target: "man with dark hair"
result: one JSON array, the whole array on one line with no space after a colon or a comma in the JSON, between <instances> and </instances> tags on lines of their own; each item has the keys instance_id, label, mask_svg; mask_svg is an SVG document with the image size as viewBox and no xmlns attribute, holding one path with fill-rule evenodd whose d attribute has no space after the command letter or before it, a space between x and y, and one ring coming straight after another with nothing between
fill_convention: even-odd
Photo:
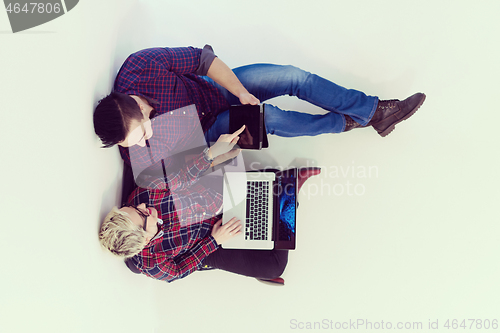
<instances>
[{"instance_id":1,"label":"man with dark hair","mask_svg":"<svg viewBox=\"0 0 500 333\"><path fill-rule=\"evenodd\" d=\"M326 133L338 133L361 127L371 126L382 136L389 134L396 124L412 116L425 100L425 95L419 92L403 101L395 100L383 101L358 91L341 87L325 79L292 66L283 66L267 64L258 64L240 67L232 70L215 56L211 47L207 45L202 49L190 47L182 48L155 48L142 50L131 55L122 66L116 78L113 92L98 103L94 115L95 130L106 148L118 143L123 158L129 162L127 147L135 145L144 146L153 133L150 120L154 116L168 113L194 103L207 143L215 142L221 134L229 134L228 107L237 104L257 104L268 99L283 95L292 95L321 107L329 112L323 115L314 115L293 111L284 111L270 104L265 104L265 125L268 133L286 137L316 135ZM189 133L172 133L166 142L167 146L174 145Z\"/></svg>"},{"instance_id":2,"label":"man with dark hair","mask_svg":"<svg viewBox=\"0 0 500 333\"><path fill-rule=\"evenodd\" d=\"M127 95L116 92L112 92L109 96L100 101L99 105L94 115L94 122L95 130L101 139L105 147L112 146L124 140L129 129L132 120L141 121L143 117L143 115L135 100Z\"/></svg>"}]
</instances>

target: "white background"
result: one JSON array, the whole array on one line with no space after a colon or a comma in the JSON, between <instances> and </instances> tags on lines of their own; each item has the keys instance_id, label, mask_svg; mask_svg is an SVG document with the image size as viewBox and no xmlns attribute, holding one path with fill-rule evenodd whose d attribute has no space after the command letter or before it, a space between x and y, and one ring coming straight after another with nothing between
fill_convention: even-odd
<instances>
[{"instance_id":1,"label":"white background","mask_svg":"<svg viewBox=\"0 0 500 333\"><path fill-rule=\"evenodd\" d=\"M425 332L429 321L439 321L440 332L446 319L500 319L500 253L498 145L500 50L498 42L500 3L496 1L261 1L181 1L83 0L71 11L52 22L12 35L6 12L0 9L1 214L0 332L294 332L291 319L304 324L325 319L341 322L360 319L376 322L422 322ZM357 129L348 133L296 139L270 138L271 149L247 157L277 166L288 166L295 158L306 159L324 167L323 175L310 179L300 196L298 249L290 253L284 287L269 287L253 279L218 271L200 272L170 284L130 273L122 263L100 248L97 235L101 219L119 199L122 166L117 149L102 149L93 131L92 114L96 101L109 93L117 69L129 54L148 46L203 46L211 43L217 55L231 67L258 62L292 64L349 87L386 99L404 98L420 90L428 95L423 107L409 120L402 123L384 139L372 129ZM286 109L315 112L319 110L288 96L271 102ZM357 172L372 166L379 172L362 178ZM364 194L347 194L347 182Z\"/></svg>"}]
</instances>

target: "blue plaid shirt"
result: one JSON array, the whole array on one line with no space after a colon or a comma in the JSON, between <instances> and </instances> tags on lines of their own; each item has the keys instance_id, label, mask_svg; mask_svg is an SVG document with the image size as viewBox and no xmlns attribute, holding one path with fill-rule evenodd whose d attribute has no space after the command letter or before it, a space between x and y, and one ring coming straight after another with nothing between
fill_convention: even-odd
<instances>
[{"instance_id":1,"label":"blue plaid shirt","mask_svg":"<svg viewBox=\"0 0 500 333\"><path fill-rule=\"evenodd\" d=\"M154 106L158 116L172 111L193 104L195 105L203 131L208 130L215 120L218 114L228 109L229 105L219 90L200 76L205 76L215 56L211 47L207 45L202 49L190 47L172 48L154 48L142 50L129 56L122 66L116 78L114 85L114 91L121 93L147 97L157 100L160 104ZM167 140L167 146L175 146L179 139L173 132ZM122 156L126 163L130 163L130 157L127 148L119 147Z\"/></svg>"}]
</instances>

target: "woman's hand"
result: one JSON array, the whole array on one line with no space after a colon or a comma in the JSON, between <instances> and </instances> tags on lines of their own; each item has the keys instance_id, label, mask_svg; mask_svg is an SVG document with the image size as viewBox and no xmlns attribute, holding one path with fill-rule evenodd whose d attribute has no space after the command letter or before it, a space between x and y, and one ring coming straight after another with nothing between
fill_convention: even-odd
<instances>
[{"instance_id":1,"label":"woman's hand","mask_svg":"<svg viewBox=\"0 0 500 333\"><path fill-rule=\"evenodd\" d=\"M239 140L239 134L241 134L245 128L244 124L240 129L235 132L231 134L222 134L219 138L215 143L215 144L211 146L208 153L210 158L216 158L220 155L226 154L232 150L234 146ZM234 157L238 154L237 154L232 157Z\"/></svg>"},{"instance_id":2,"label":"woman's hand","mask_svg":"<svg viewBox=\"0 0 500 333\"><path fill-rule=\"evenodd\" d=\"M219 245L223 243L229 239L241 233L241 227L242 229L241 221L233 217L233 218L226 223L227 224L222 225L222 218L214 224L211 235L213 236L217 243Z\"/></svg>"},{"instance_id":3,"label":"woman's hand","mask_svg":"<svg viewBox=\"0 0 500 333\"><path fill-rule=\"evenodd\" d=\"M224 162L231 159L235 158L241 151L241 149L234 149L224 154L217 156L213 161L213 166L215 166Z\"/></svg>"}]
</instances>

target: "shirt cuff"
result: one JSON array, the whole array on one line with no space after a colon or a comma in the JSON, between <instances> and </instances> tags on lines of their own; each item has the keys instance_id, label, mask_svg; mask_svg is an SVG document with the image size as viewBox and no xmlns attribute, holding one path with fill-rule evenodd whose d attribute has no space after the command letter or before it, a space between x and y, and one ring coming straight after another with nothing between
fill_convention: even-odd
<instances>
[{"instance_id":1,"label":"shirt cuff","mask_svg":"<svg viewBox=\"0 0 500 333\"><path fill-rule=\"evenodd\" d=\"M216 56L213 51L212 47L208 45L207 43L202 50L200 57L200 62L199 66L195 72L195 74L202 76L206 76L211 65Z\"/></svg>"},{"instance_id":2,"label":"shirt cuff","mask_svg":"<svg viewBox=\"0 0 500 333\"><path fill-rule=\"evenodd\" d=\"M215 239L211 234L207 239L208 242L207 247L210 252L209 253L215 252L219 247Z\"/></svg>"},{"instance_id":3,"label":"shirt cuff","mask_svg":"<svg viewBox=\"0 0 500 333\"><path fill-rule=\"evenodd\" d=\"M200 169L201 170L202 168L204 172L205 169L204 163L207 163L208 165L209 166L205 168L208 169L210 167L212 162L213 162L214 158L210 159L208 157L206 153L204 152L202 152L202 156L198 160L196 163Z\"/></svg>"}]
</instances>

